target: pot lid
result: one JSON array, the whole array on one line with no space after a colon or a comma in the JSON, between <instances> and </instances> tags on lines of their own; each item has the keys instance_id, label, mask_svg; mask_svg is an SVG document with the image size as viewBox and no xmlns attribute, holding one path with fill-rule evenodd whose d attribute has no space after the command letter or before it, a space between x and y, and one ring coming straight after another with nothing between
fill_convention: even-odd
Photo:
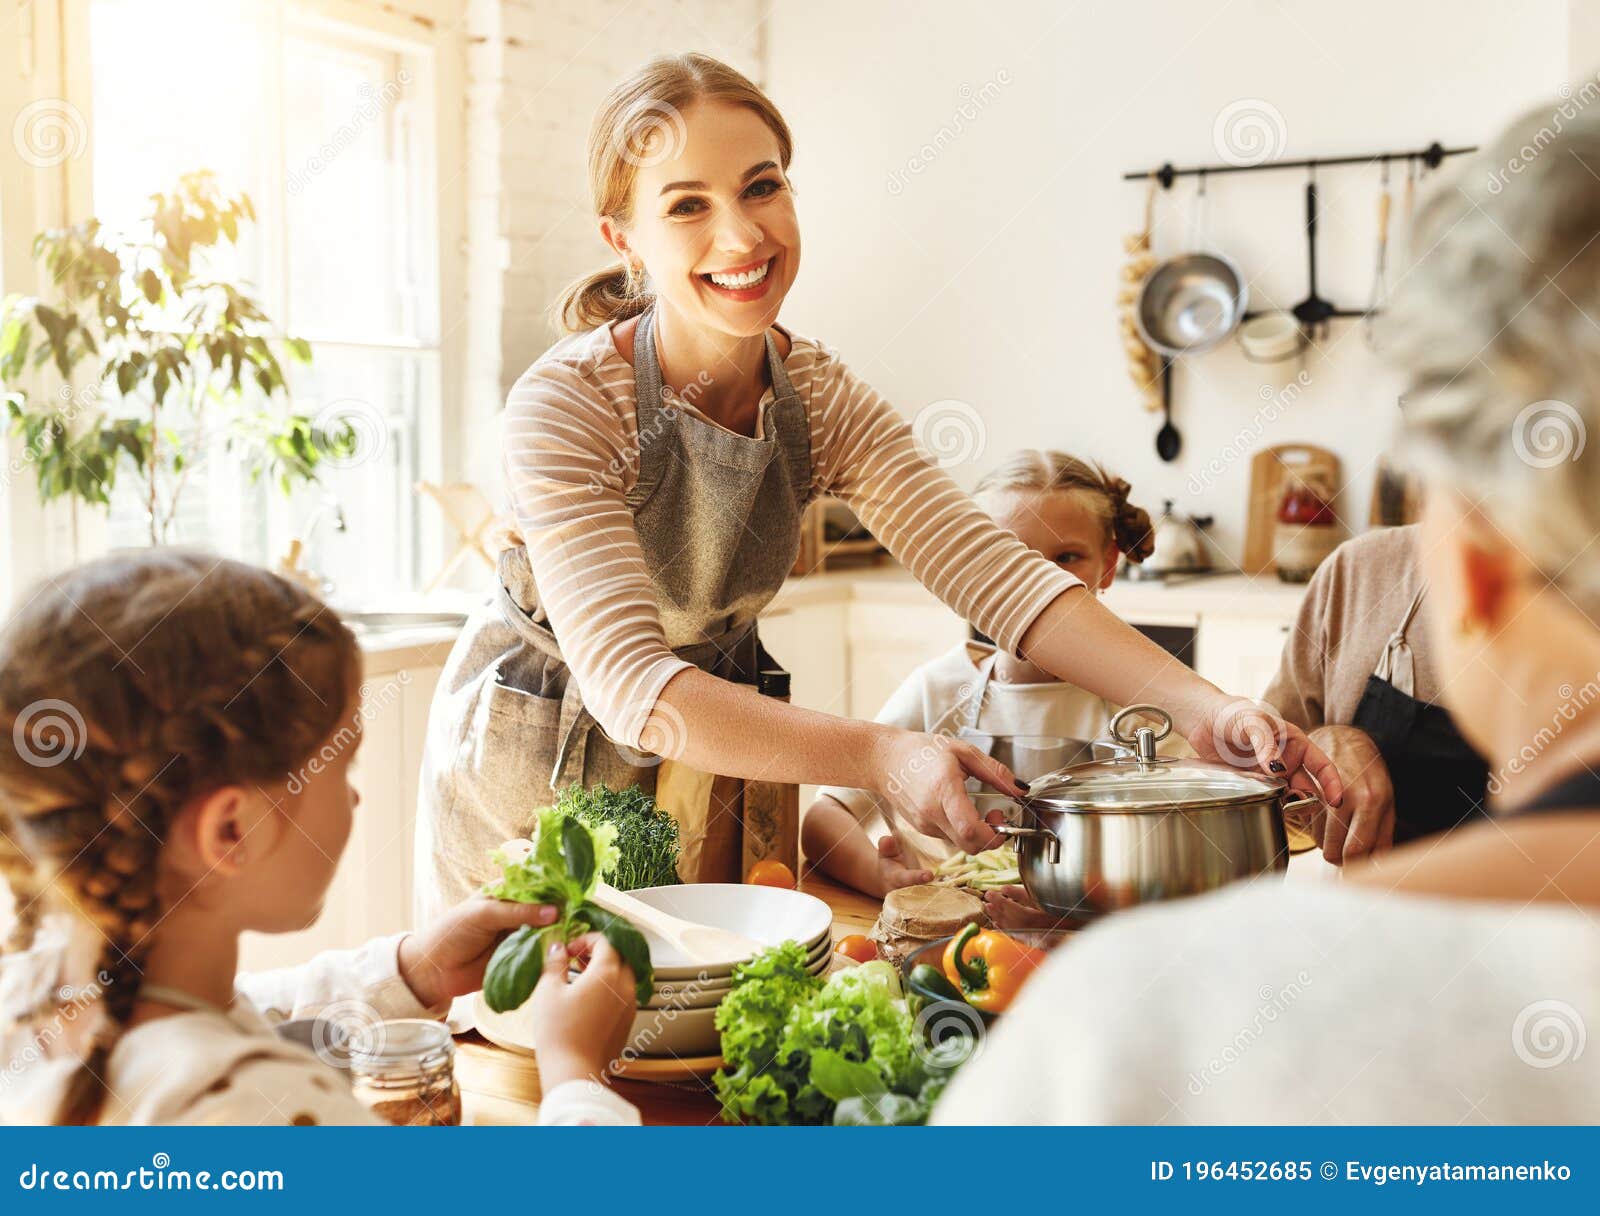
<instances>
[{"instance_id":1,"label":"pot lid","mask_svg":"<svg viewBox=\"0 0 1600 1216\"><path fill-rule=\"evenodd\" d=\"M1171 732L1171 718L1157 706L1139 705L1126 708L1112 720L1111 735L1120 743L1132 746L1127 755L1069 766L1031 782L1026 803L1056 809L1111 810L1124 812L1163 811L1176 807L1223 806L1248 803L1279 795L1287 784L1279 778L1198 759L1156 756L1154 744ZM1129 731L1128 718L1145 715L1162 721L1159 729L1144 725Z\"/></svg>"}]
</instances>

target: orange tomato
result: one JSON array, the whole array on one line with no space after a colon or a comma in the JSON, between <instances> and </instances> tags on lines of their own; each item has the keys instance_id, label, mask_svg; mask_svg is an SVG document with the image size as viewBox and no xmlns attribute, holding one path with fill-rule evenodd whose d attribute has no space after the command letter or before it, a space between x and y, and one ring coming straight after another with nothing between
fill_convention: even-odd
<instances>
[{"instance_id":1,"label":"orange tomato","mask_svg":"<svg viewBox=\"0 0 1600 1216\"><path fill-rule=\"evenodd\" d=\"M746 876L746 884L768 886L794 890L797 885L796 876L785 863L771 859L764 859L754 864Z\"/></svg>"},{"instance_id":2,"label":"orange tomato","mask_svg":"<svg viewBox=\"0 0 1600 1216\"><path fill-rule=\"evenodd\" d=\"M872 962L878 958L877 946L866 936L858 934L852 934L841 938L836 945L833 951L860 963Z\"/></svg>"}]
</instances>

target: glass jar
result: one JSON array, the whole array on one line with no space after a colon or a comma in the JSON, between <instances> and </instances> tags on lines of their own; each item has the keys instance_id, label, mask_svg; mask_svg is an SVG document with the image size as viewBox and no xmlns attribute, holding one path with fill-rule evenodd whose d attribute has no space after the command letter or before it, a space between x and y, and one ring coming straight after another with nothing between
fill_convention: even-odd
<instances>
[{"instance_id":1,"label":"glass jar","mask_svg":"<svg viewBox=\"0 0 1600 1216\"><path fill-rule=\"evenodd\" d=\"M461 1121L461 1096L453 1071L454 1043L445 1024L424 1019L394 1019L362 1028L349 1043L349 1069L353 1094L382 1120L400 1126L458 1126Z\"/></svg>"}]
</instances>

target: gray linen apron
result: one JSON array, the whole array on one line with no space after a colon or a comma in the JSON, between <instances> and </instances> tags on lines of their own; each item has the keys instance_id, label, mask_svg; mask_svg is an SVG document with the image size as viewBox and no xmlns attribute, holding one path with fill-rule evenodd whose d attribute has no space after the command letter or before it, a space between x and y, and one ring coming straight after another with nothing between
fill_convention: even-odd
<instances>
[{"instance_id":1,"label":"gray linen apron","mask_svg":"<svg viewBox=\"0 0 1600 1216\"><path fill-rule=\"evenodd\" d=\"M641 315L633 342L639 459L638 480L627 496L669 646L682 658L715 676L752 684L761 665L755 618L781 586L795 561L811 480L809 421L769 332L766 341L771 387L762 399L756 438L738 435L686 410L661 379L653 308ZM488 854L503 841L528 834L534 813L569 783L654 786L656 758L611 742L591 717L542 610L526 550L519 547L499 556L499 586L491 601L469 619L444 668L430 711L419 792L414 869L417 924L473 893L495 871Z\"/></svg>"}]
</instances>

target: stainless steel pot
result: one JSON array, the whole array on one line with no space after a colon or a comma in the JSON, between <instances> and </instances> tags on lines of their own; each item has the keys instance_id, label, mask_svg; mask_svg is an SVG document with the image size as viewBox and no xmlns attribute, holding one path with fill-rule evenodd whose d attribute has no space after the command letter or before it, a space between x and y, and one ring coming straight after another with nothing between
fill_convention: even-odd
<instances>
[{"instance_id":1,"label":"stainless steel pot","mask_svg":"<svg viewBox=\"0 0 1600 1216\"><path fill-rule=\"evenodd\" d=\"M1208 892L1234 881L1286 869L1290 852L1283 816L1320 806L1318 799L1291 794L1283 780L1206 761L1156 755L1155 744L1171 732L1171 717L1157 706L1139 705L1123 709L1111 722L1112 738L1133 748L1126 756L1069 766L1030 783L1029 795L1021 801L1025 823L997 828L1015 839L1023 884L1041 906L1061 916L1088 921L1122 908ZM1143 714L1163 724L1128 729L1129 720Z\"/></svg>"}]
</instances>

